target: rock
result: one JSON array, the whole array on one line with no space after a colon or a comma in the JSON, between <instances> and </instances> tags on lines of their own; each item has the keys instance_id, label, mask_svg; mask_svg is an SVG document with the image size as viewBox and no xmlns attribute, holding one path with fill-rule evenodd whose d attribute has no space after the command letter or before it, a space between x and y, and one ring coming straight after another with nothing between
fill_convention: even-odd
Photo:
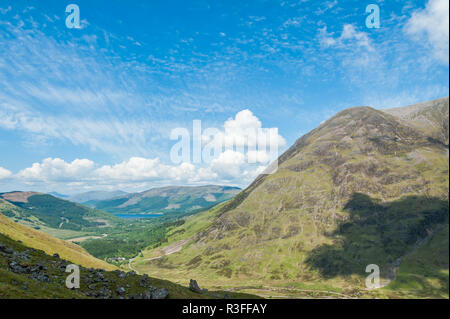
<instances>
[{"instance_id":1,"label":"rock","mask_svg":"<svg viewBox=\"0 0 450 319\"><path fill-rule=\"evenodd\" d=\"M98 295L103 298L111 298L111 290L110 290L105 286L101 288Z\"/></svg>"},{"instance_id":2,"label":"rock","mask_svg":"<svg viewBox=\"0 0 450 319\"><path fill-rule=\"evenodd\" d=\"M31 269L31 272L35 273L38 272L47 270L47 267L43 264L41 263Z\"/></svg>"},{"instance_id":3,"label":"rock","mask_svg":"<svg viewBox=\"0 0 450 319\"><path fill-rule=\"evenodd\" d=\"M116 289L116 293L120 295L126 294L124 293L126 292L125 288L121 287L118 286Z\"/></svg>"},{"instance_id":4,"label":"rock","mask_svg":"<svg viewBox=\"0 0 450 319\"><path fill-rule=\"evenodd\" d=\"M13 254L14 252L14 250L5 246L6 245L0 244L0 251L5 253L8 254Z\"/></svg>"},{"instance_id":5,"label":"rock","mask_svg":"<svg viewBox=\"0 0 450 319\"><path fill-rule=\"evenodd\" d=\"M143 280L140 280L139 285L141 287L146 287L148 283L149 282L145 279L141 279Z\"/></svg>"},{"instance_id":6,"label":"rock","mask_svg":"<svg viewBox=\"0 0 450 319\"><path fill-rule=\"evenodd\" d=\"M103 273L99 272L98 271L95 275L96 277L94 279L95 282L99 282L106 281L105 277L104 277Z\"/></svg>"},{"instance_id":7,"label":"rock","mask_svg":"<svg viewBox=\"0 0 450 319\"><path fill-rule=\"evenodd\" d=\"M27 266L22 266L16 262L11 262L9 265L10 269L15 273L30 273L30 268Z\"/></svg>"},{"instance_id":8,"label":"rock","mask_svg":"<svg viewBox=\"0 0 450 319\"><path fill-rule=\"evenodd\" d=\"M33 273L33 274L32 278L41 282L50 282L50 279L47 274L43 273Z\"/></svg>"},{"instance_id":9,"label":"rock","mask_svg":"<svg viewBox=\"0 0 450 319\"><path fill-rule=\"evenodd\" d=\"M19 257L21 259L27 261L29 261L31 258L28 252L24 252L20 254Z\"/></svg>"},{"instance_id":10,"label":"rock","mask_svg":"<svg viewBox=\"0 0 450 319\"><path fill-rule=\"evenodd\" d=\"M166 288L160 288L162 289L157 289L151 293L151 299L165 299L169 296L169 292Z\"/></svg>"},{"instance_id":11,"label":"rock","mask_svg":"<svg viewBox=\"0 0 450 319\"><path fill-rule=\"evenodd\" d=\"M152 291L148 290L146 291L145 291L143 295L143 299L151 299L152 295Z\"/></svg>"},{"instance_id":12,"label":"rock","mask_svg":"<svg viewBox=\"0 0 450 319\"><path fill-rule=\"evenodd\" d=\"M192 279L190 280L189 289L192 291L196 293L197 293L201 294L202 292L202 291L198 285L197 281Z\"/></svg>"}]
</instances>

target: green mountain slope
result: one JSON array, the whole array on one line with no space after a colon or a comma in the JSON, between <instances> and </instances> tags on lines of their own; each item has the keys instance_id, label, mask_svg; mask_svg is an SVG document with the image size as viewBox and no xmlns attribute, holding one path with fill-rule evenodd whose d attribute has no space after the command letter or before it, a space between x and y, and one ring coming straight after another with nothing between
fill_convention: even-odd
<instances>
[{"instance_id":1,"label":"green mountain slope","mask_svg":"<svg viewBox=\"0 0 450 319\"><path fill-rule=\"evenodd\" d=\"M116 269L116 267L93 257L89 253L79 246L70 242L53 237L47 234L14 222L0 214L0 234L5 235L16 241L20 241L25 245L32 248L41 250L50 255L57 253L63 258L71 261L77 264L87 267L91 267L112 270Z\"/></svg>"},{"instance_id":2,"label":"green mountain slope","mask_svg":"<svg viewBox=\"0 0 450 319\"><path fill-rule=\"evenodd\" d=\"M438 132L445 132L437 121L421 121L421 129L393 112L382 112L369 107L358 107L342 111L300 139L280 157L276 174L259 176L249 187L227 203L190 219L186 224L173 230L168 245L179 242L182 247L179 251L164 256L164 247L144 252L144 256L136 261L136 268L143 272L151 272L175 281L185 276L190 276L209 286L246 286L285 289L289 288L299 294L315 294L357 296L400 296L398 290L386 295L387 288L370 292L365 290L366 265L373 264L380 266L382 284L386 285L396 277L397 264L403 257L420 248L420 243L437 229L448 225L448 144L448 136L439 136ZM448 98L415 107L421 118L433 118L448 106ZM448 265L440 264L437 270L448 281ZM437 284L434 295L448 297ZM448 244L442 248L448 252ZM425 129L423 123L429 123Z\"/></svg>"},{"instance_id":3,"label":"green mountain slope","mask_svg":"<svg viewBox=\"0 0 450 319\"><path fill-rule=\"evenodd\" d=\"M383 289L387 296L394 296L406 298L449 298L449 225L447 224L437 230L424 245L413 251L404 258L398 270L398 276L390 285Z\"/></svg>"},{"instance_id":4,"label":"green mountain slope","mask_svg":"<svg viewBox=\"0 0 450 319\"><path fill-rule=\"evenodd\" d=\"M449 134L449 99L447 98L440 99L415 105L399 108L385 110L383 111L395 116L405 124L410 126L424 133L424 134L441 142L448 146L449 142L448 138Z\"/></svg>"},{"instance_id":5,"label":"green mountain slope","mask_svg":"<svg viewBox=\"0 0 450 319\"><path fill-rule=\"evenodd\" d=\"M76 261L74 259L70 261L63 259L56 255L50 256L41 250L29 247L23 243L14 240L3 234L3 229L0 229L0 299L45 299L49 298L82 299L92 298L107 299L129 298L138 299L162 299L166 298L181 299L216 299L223 298L227 295L231 298L255 298L255 296L237 293L217 292L204 292L200 294L193 292L188 288L167 281L139 275L132 272L126 273L118 270L108 271L101 269L87 268L84 262L80 268L80 289L68 289L65 285L66 278L69 274L65 272L66 266ZM5 221L1 220L0 226ZM65 252L67 247L62 247ZM58 239L52 239L57 243Z\"/></svg>"},{"instance_id":6,"label":"green mountain slope","mask_svg":"<svg viewBox=\"0 0 450 319\"><path fill-rule=\"evenodd\" d=\"M89 201L83 204L113 213L154 213L167 214L186 213L193 212L213 206L218 203L222 202L231 198L241 190L235 187L217 186L212 185L210 186L188 187L165 187L152 189L144 192L122 195L107 200L95 201Z\"/></svg>"},{"instance_id":7,"label":"green mountain slope","mask_svg":"<svg viewBox=\"0 0 450 319\"><path fill-rule=\"evenodd\" d=\"M38 229L45 227L62 230L82 231L88 229L93 229L110 226L120 220L111 214L97 210L46 194L30 192L10 192L10 193L0 193L0 212L7 216L16 220L28 226L34 227Z\"/></svg>"}]
</instances>

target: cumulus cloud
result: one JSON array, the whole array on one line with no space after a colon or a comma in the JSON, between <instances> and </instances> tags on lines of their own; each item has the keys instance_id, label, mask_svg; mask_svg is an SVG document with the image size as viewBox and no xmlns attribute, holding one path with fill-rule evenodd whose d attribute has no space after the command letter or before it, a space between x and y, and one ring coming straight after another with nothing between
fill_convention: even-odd
<instances>
[{"instance_id":1,"label":"cumulus cloud","mask_svg":"<svg viewBox=\"0 0 450 319\"><path fill-rule=\"evenodd\" d=\"M218 152L208 161L193 164L188 161L180 163L163 163L159 156L153 158L134 156L115 164L107 165L100 165L88 159L76 159L70 162L60 158L47 158L13 174L5 169L0 168L0 179L8 177L12 178L18 183L39 187L58 189L89 189L97 187L104 189L110 189L120 187L133 190L158 185L181 185L215 183L223 183L243 186L249 183L273 161L277 159L279 148L284 147L286 143L283 137L278 134L277 128L264 128L261 122L250 110L246 109L225 121L221 129L215 129L212 135L201 135L197 138L201 139L203 147L211 146L218 147ZM39 130L39 124L32 124L37 126L34 130ZM66 125L70 128L70 120Z\"/></svg>"},{"instance_id":2,"label":"cumulus cloud","mask_svg":"<svg viewBox=\"0 0 450 319\"><path fill-rule=\"evenodd\" d=\"M35 163L30 167L23 170L18 173L16 177L31 180L54 181L72 180L75 179L77 180L85 178L91 173L94 166L94 162L86 159L77 159L69 163L59 158L46 158L40 163Z\"/></svg>"},{"instance_id":3,"label":"cumulus cloud","mask_svg":"<svg viewBox=\"0 0 450 319\"><path fill-rule=\"evenodd\" d=\"M269 160L275 160L278 155L278 150L286 145L286 141L278 132L278 128L263 128L261 122L250 110L246 109L237 113L234 118L230 118L223 124L223 130L217 130L213 136L202 135L202 140L204 144L221 149L225 149L225 153L222 153L218 156L225 156L229 157L233 154L238 153L247 155L247 159L253 163L259 162L268 164ZM226 152L236 148L239 152ZM255 154L261 154L256 157Z\"/></svg>"},{"instance_id":4,"label":"cumulus cloud","mask_svg":"<svg viewBox=\"0 0 450 319\"><path fill-rule=\"evenodd\" d=\"M160 185L188 185L212 183L232 183L236 179L241 183L255 177L261 171L258 166L255 170L242 169L245 162L245 156L239 152L226 151L206 167L197 167L190 163L182 163L178 165L168 165L161 163L160 158L152 158L134 157L114 165L99 165L88 159L77 159L71 162L67 162L59 158L48 158L39 163L34 163L29 167L22 170L15 174L5 169L0 167L0 179L13 178L17 184L27 188L35 187L42 191L54 190L70 192L82 191L92 189L112 189L123 188L131 191L144 189Z\"/></svg>"},{"instance_id":5,"label":"cumulus cloud","mask_svg":"<svg viewBox=\"0 0 450 319\"><path fill-rule=\"evenodd\" d=\"M11 176L13 174L10 171L4 168L0 167L0 179L5 179Z\"/></svg>"},{"instance_id":6,"label":"cumulus cloud","mask_svg":"<svg viewBox=\"0 0 450 319\"><path fill-rule=\"evenodd\" d=\"M222 153L216 158L212 160L211 165L211 170L219 175L223 176L227 178L235 178L240 176L241 172L241 167L245 162L245 155L240 152L230 150L226 150L226 151Z\"/></svg>"},{"instance_id":7,"label":"cumulus cloud","mask_svg":"<svg viewBox=\"0 0 450 319\"><path fill-rule=\"evenodd\" d=\"M110 166L111 165L106 165L99 168L93 172L93 176L94 176L100 179L110 180L131 181L144 181L165 179L168 181L182 181L180 180L188 181L191 177L195 175L195 166L189 163L183 163L177 166L165 165L161 163L159 158L153 158L153 159L138 157L133 157L128 160L118 164Z\"/></svg>"},{"instance_id":8,"label":"cumulus cloud","mask_svg":"<svg viewBox=\"0 0 450 319\"><path fill-rule=\"evenodd\" d=\"M414 11L411 17L405 26L405 32L419 41L425 41L433 47L435 57L441 61L448 64L449 48L449 0L429 0L425 8Z\"/></svg>"}]
</instances>

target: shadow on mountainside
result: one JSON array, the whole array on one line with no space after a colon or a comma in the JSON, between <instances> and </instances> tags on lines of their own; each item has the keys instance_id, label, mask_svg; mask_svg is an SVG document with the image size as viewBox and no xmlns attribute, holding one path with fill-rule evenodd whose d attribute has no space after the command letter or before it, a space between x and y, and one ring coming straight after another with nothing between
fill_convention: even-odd
<instances>
[{"instance_id":1,"label":"shadow on mountainside","mask_svg":"<svg viewBox=\"0 0 450 319\"><path fill-rule=\"evenodd\" d=\"M444 200L422 196L409 196L397 201L386 203L381 203L364 194L355 192L344 208L349 214L349 218L340 224L334 232L328 235L334 239L334 245L325 244L313 249L307 258L306 263L312 268L318 270L323 277L328 278L344 275L359 274L368 276L365 272L366 266L370 264L375 264L379 266L382 277L392 277L391 270L399 265L399 258L408 254L421 244L422 240L431 234L440 224L448 224L448 214L449 202ZM439 266L448 269L448 260L446 265ZM448 244L446 248L448 257Z\"/></svg>"}]
</instances>

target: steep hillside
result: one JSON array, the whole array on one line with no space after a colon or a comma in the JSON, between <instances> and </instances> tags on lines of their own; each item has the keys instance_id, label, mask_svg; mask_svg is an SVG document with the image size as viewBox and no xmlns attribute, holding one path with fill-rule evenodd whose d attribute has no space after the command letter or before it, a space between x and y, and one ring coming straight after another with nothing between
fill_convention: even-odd
<instances>
[{"instance_id":1,"label":"steep hillside","mask_svg":"<svg viewBox=\"0 0 450 319\"><path fill-rule=\"evenodd\" d=\"M448 138L449 134L449 97L440 99L415 105L404 107L384 110L384 112L391 114L400 119L403 123L419 130L426 135L439 141L448 146L449 142Z\"/></svg>"},{"instance_id":2,"label":"steep hillside","mask_svg":"<svg viewBox=\"0 0 450 319\"><path fill-rule=\"evenodd\" d=\"M25 245L32 248L41 250L50 255L57 253L63 258L83 266L88 267L101 268L111 270L115 269L116 267L93 257L78 245L53 237L47 234L14 222L0 214L0 233L9 237L14 240L20 241Z\"/></svg>"},{"instance_id":3,"label":"steep hillside","mask_svg":"<svg viewBox=\"0 0 450 319\"><path fill-rule=\"evenodd\" d=\"M228 203L193 218L184 225L174 230L168 244L178 241L183 245L177 252L163 256L160 249L143 252L144 256L136 261L136 268L143 272L156 273L161 277L176 280L185 276L192 276L207 285L249 286L288 287L302 293L314 291L324 294L364 295L383 294L383 292L365 292L366 265L377 264L380 268L383 284L389 283L396 275L397 264L408 254L419 248L424 238L431 237L436 229L448 224L448 145L448 134L442 137L436 132L444 132L440 128L420 129L395 115L368 107L358 107L342 111L300 139L279 158L279 170L273 175L261 175L245 190ZM442 100L418 106L416 114L439 114L442 109ZM448 282L448 265L440 264L445 277ZM434 286L436 295L443 296L441 284ZM448 97L444 103L448 110Z\"/></svg>"},{"instance_id":4,"label":"steep hillside","mask_svg":"<svg viewBox=\"0 0 450 319\"><path fill-rule=\"evenodd\" d=\"M0 193L0 212L7 216L27 225L39 229L44 226L56 229L65 230L81 231L89 228L108 227L120 220L111 214L93 209L65 200L46 194L31 192L10 192L10 193Z\"/></svg>"},{"instance_id":5,"label":"steep hillside","mask_svg":"<svg viewBox=\"0 0 450 319\"><path fill-rule=\"evenodd\" d=\"M241 190L235 187L217 186L210 186L188 187L165 187L152 189L144 192L129 194L102 201L91 201L84 203L88 206L114 213L139 213L149 213L170 214L194 212L206 208L211 207L218 203L222 202L231 198Z\"/></svg>"},{"instance_id":6,"label":"steep hillside","mask_svg":"<svg viewBox=\"0 0 450 319\"><path fill-rule=\"evenodd\" d=\"M435 234L428 239L423 245L409 254L403 259L399 268L397 278L388 286L384 290L387 296L393 295L394 296L408 298L449 298L449 225L447 224L438 229Z\"/></svg>"},{"instance_id":7,"label":"steep hillside","mask_svg":"<svg viewBox=\"0 0 450 319\"><path fill-rule=\"evenodd\" d=\"M4 235L0 229L0 299L45 299L49 298L84 299L90 298L107 299L164 299L168 298L181 299L196 299L203 298L207 299L232 298L254 298L255 296L236 293L220 292L193 292L188 288L163 280L156 279L146 276L140 276L133 272L126 273L120 270L108 271L92 268L80 267L80 289L68 289L65 285L66 278L69 274L65 272L66 268L73 261L68 261L56 255L51 256L40 250L29 247Z\"/></svg>"}]
</instances>

